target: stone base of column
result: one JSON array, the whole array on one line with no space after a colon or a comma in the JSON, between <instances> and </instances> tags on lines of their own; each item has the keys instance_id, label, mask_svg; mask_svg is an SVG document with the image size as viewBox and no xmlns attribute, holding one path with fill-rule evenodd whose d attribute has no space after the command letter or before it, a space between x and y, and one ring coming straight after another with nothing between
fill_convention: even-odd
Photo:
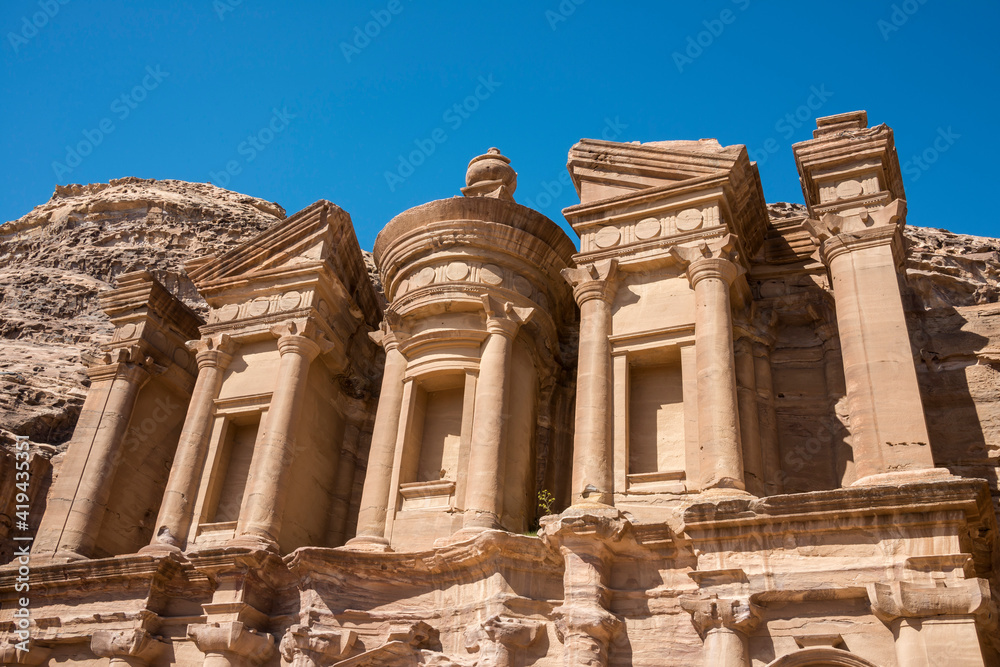
<instances>
[{"instance_id":1,"label":"stone base of column","mask_svg":"<svg viewBox=\"0 0 1000 667\"><path fill-rule=\"evenodd\" d=\"M280 553L279 545L273 540L260 536L249 534L244 534L233 538L226 543L226 548L238 548L259 551L267 551L275 553Z\"/></svg>"},{"instance_id":2,"label":"stone base of column","mask_svg":"<svg viewBox=\"0 0 1000 667\"><path fill-rule=\"evenodd\" d=\"M154 556L168 556L172 555L177 556L183 556L183 551L177 546L160 542L155 542L141 548L138 552L140 554Z\"/></svg>"},{"instance_id":3,"label":"stone base of column","mask_svg":"<svg viewBox=\"0 0 1000 667\"><path fill-rule=\"evenodd\" d=\"M951 474L947 468L921 468L913 470L899 471L865 476L852 483L850 487L869 486L892 486L911 483L921 483L961 479Z\"/></svg>"},{"instance_id":4,"label":"stone base of column","mask_svg":"<svg viewBox=\"0 0 1000 667\"><path fill-rule=\"evenodd\" d=\"M372 553L391 553L393 550L386 539L381 537L367 536L358 536L347 541L345 545L336 548L339 550Z\"/></svg>"},{"instance_id":5,"label":"stone base of column","mask_svg":"<svg viewBox=\"0 0 1000 667\"><path fill-rule=\"evenodd\" d=\"M462 543L469 542L487 533L506 534L508 532L501 529L478 527L465 527L446 537L439 538L434 541L433 546L436 548L448 547Z\"/></svg>"},{"instance_id":6,"label":"stone base of column","mask_svg":"<svg viewBox=\"0 0 1000 667\"><path fill-rule=\"evenodd\" d=\"M712 488L704 489L697 491L697 496L700 498L708 499L714 502L729 499L749 499L758 498L754 494L742 489L723 487L714 487Z\"/></svg>"}]
</instances>

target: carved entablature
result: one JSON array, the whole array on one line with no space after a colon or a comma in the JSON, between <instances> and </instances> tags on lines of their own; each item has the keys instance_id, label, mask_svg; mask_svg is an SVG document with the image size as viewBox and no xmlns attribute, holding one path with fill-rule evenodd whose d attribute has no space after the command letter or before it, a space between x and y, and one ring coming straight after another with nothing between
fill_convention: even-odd
<instances>
[{"instance_id":1,"label":"carved entablature","mask_svg":"<svg viewBox=\"0 0 1000 667\"><path fill-rule=\"evenodd\" d=\"M863 110L818 119L813 139L792 145L807 206L812 217L817 218L831 212L849 215L876 210L897 199L906 199L891 128L883 124L869 129L867 115Z\"/></svg>"},{"instance_id":2,"label":"carved entablature","mask_svg":"<svg viewBox=\"0 0 1000 667\"><path fill-rule=\"evenodd\" d=\"M563 213L581 236L581 261L615 257L624 263L642 263L665 258L665 251L673 245L732 233L740 236L743 253L752 255L762 243L768 218L756 166L751 163L744 146L723 147L715 140L660 142L637 144L584 140L571 148L568 165L582 203L568 208Z\"/></svg>"}]
</instances>

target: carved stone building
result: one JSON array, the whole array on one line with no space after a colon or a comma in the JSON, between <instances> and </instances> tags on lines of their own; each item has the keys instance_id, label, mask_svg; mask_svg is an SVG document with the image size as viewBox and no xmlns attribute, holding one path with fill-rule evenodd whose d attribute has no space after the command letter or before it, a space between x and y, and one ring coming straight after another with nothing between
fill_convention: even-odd
<instances>
[{"instance_id":1,"label":"carved stone building","mask_svg":"<svg viewBox=\"0 0 1000 667\"><path fill-rule=\"evenodd\" d=\"M0 663L40 665L478 665L482 667L616 665L969 667L1000 664L997 604L989 591L1000 582L997 522L1000 378L1000 311L996 305L924 308L908 276L905 195L891 129L857 112L819 119L812 138L793 146L806 206L768 206L747 149L710 140L631 143L583 140L570 149L568 167L581 201L563 212L580 238L580 251L555 222L515 201L516 173L496 148L470 162L462 195L401 212L381 230L373 250L381 281L373 285L347 212L320 200L232 251L188 262L187 275L210 306L204 321L145 271L124 275L102 301L116 334L88 370L91 386L65 460L53 484L29 555L0 568ZM548 515L538 495L555 498Z\"/></svg>"}]
</instances>

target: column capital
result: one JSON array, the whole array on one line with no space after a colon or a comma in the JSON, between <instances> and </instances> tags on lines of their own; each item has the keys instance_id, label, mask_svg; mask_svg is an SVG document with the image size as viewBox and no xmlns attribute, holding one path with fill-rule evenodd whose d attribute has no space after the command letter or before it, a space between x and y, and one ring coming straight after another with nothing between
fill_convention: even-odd
<instances>
[{"instance_id":1,"label":"column capital","mask_svg":"<svg viewBox=\"0 0 1000 667\"><path fill-rule=\"evenodd\" d=\"M141 386L153 376L165 372L165 368L156 364L153 357L148 355L146 347L140 343L135 343L127 346L113 348L105 352L103 356L92 360L86 372L89 378L94 382L107 381L120 378L132 383L136 383Z\"/></svg>"},{"instance_id":2,"label":"column capital","mask_svg":"<svg viewBox=\"0 0 1000 667\"><path fill-rule=\"evenodd\" d=\"M679 266L686 267L687 275L692 288L704 279L713 278L724 280L728 286L747 271L738 263L737 236L733 234L726 235L710 241L702 240L692 246L672 246L669 252Z\"/></svg>"},{"instance_id":3,"label":"column capital","mask_svg":"<svg viewBox=\"0 0 1000 667\"><path fill-rule=\"evenodd\" d=\"M306 358L310 362L318 356L329 352L335 347L317 327L312 319L292 320L270 327L270 333L278 339L278 349L281 356L290 353L298 354Z\"/></svg>"},{"instance_id":4,"label":"column capital","mask_svg":"<svg viewBox=\"0 0 1000 667\"><path fill-rule=\"evenodd\" d=\"M112 660L117 659L128 664L147 664L153 661L166 646L165 643L141 627L129 630L107 631L98 631L93 634L91 640L91 650L96 656Z\"/></svg>"},{"instance_id":5,"label":"column capital","mask_svg":"<svg viewBox=\"0 0 1000 667\"><path fill-rule=\"evenodd\" d=\"M747 598L740 597L732 598L720 598L716 595L706 596L682 596L679 600L680 606L691 614L693 624L703 640L710 631L722 629L749 635L760 621L761 609Z\"/></svg>"},{"instance_id":6,"label":"column capital","mask_svg":"<svg viewBox=\"0 0 1000 667\"><path fill-rule=\"evenodd\" d=\"M186 347L195 355L199 370L206 368L217 368L223 371L232 360L232 355L238 345L228 334L215 334L185 343Z\"/></svg>"},{"instance_id":7,"label":"column capital","mask_svg":"<svg viewBox=\"0 0 1000 667\"><path fill-rule=\"evenodd\" d=\"M985 580L976 578L960 580L942 585L930 586L901 581L886 583L872 583L867 586L869 600L873 614L887 624L901 618L914 619L948 615L952 616L977 614L985 608L990 599L989 583Z\"/></svg>"},{"instance_id":8,"label":"column capital","mask_svg":"<svg viewBox=\"0 0 1000 667\"><path fill-rule=\"evenodd\" d=\"M573 288L574 298L579 306L592 299L598 299L610 303L614 298L617 286L618 264L618 259L608 259L571 268L565 268L560 272L563 277Z\"/></svg>"},{"instance_id":9,"label":"column capital","mask_svg":"<svg viewBox=\"0 0 1000 667\"><path fill-rule=\"evenodd\" d=\"M535 313L535 309L528 307L515 307L512 303L500 301L485 293L481 298L487 318L487 332L491 334L499 334L509 338L513 338L521 326L531 320Z\"/></svg>"},{"instance_id":10,"label":"column capital","mask_svg":"<svg viewBox=\"0 0 1000 667\"><path fill-rule=\"evenodd\" d=\"M272 655L274 648L274 639L272 635L255 631L238 620L219 623L192 624L187 626L187 635L203 653L235 654L254 664L262 663Z\"/></svg>"},{"instance_id":11,"label":"column capital","mask_svg":"<svg viewBox=\"0 0 1000 667\"><path fill-rule=\"evenodd\" d=\"M383 320L380 322L379 329L368 333L369 338L375 343L383 347L386 353L399 348L400 343L404 342L410 335L403 330L402 318L397 314L389 310L385 311Z\"/></svg>"},{"instance_id":12,"label":"column capital","mask_svg":"<svg viewBox=\"0 0 1000 667\"><path fill-rule=\"evenodd\" d=\"M309 667L330 664L345 657L353 646L357 638L356 631L340 628L326 630L299 624L290 627L281 640L279 650L281 656L295 667Z\"/></svg>"},{"instance_id":13,"label":"column capital","mask_svg":"<svg viewBox=\"0 0 1000 667\"><path fill-rule=\"evenodd\" d=\"M847 216L832 212L826 214L819 220L805 220L801 226L820 244L819 258L827 265L838 256L856 250L883 245L891 245L899 264L902 260L902 230L905 225L906 204L904 200L896 199L884 207L876 210L862 210Z\"/></svg>"}]
</instances>

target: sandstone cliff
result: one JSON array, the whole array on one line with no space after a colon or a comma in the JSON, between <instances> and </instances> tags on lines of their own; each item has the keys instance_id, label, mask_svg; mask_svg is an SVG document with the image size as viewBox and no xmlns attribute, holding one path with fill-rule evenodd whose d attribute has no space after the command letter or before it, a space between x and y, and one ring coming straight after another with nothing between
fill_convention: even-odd
<instances>
[{"instance_id":1,"label":"sandstone cliff","mask_svg":"<svg viewBox=\"0 0 1000 667\"><path fill-rule=\"evenodd\" d=\"M199 255L223 251L250 238L285 217L285 211L276 204L205 184L125 178L99 184L58 186L51 199L19 219L0 226L0 335L5 340L0 348L0 438L9 444L12 434L29 436L33 442L62 445L69 439L85 395L87 381L80 354L93 351L113 330L98 306L97 293L110 287L119 274L146 269L191 307L202 311L203 304L181 268L184 262Z\"/></svg>"}]
</instances>

